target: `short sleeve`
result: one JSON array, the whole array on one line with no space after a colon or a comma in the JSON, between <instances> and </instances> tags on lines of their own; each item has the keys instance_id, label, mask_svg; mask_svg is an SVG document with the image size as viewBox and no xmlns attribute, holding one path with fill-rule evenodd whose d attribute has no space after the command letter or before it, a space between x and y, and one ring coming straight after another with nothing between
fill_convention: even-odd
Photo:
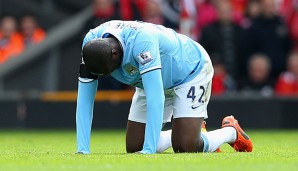
<instances>
[{"instance_id":1,"label":"short sleeve","mask_svg":"<svg viewBox=\"0 0 298 171\"><path fill-rule=\"evenodd\" d=\"M140 32L136 38L135 44L133 49L133 53L134 59L137 61L139 68L140 75L150 71L158 69L161 69L161 63L159 51L159 47L158 40L153 36L146 32Z\"/></svg>"}]
</instances>

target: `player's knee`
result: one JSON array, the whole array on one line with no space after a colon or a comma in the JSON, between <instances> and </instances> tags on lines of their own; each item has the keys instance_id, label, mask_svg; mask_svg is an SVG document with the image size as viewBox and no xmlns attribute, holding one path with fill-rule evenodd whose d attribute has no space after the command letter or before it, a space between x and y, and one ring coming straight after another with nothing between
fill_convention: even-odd
<instances>
[{"instance_id":1,"label":"player's knee","mask_svg":"<svg viewBox=\"0 0 298 171\"><path fill-rule=\"evenodd\" d=\"M126 152L129 153L134 153L142 150L142 148L134 148L128 147L130 148L126 148Z\"/></svg>"},{"instance_id":2,"label":"player's knee","mask_svg":"<svg viewBox=\"0 0 298 171\"><path fill-rule=\"evenodd\" d=\"M175 153L185 153L192 152L196 152L196 149L190 148L190 146L185 144L181 144L179 145L173 146L173 149Z\"/></svg>"},{"instance_id":3,"label":"player's knee","mask_svg":"<svg viewBox=\"0 0 298 171\"><path fill-rule=\"evenodd\" d=\"M173 149L175 153L188 153L201 152L202 150L200 143L196 140L179 140L179 142L175 142L171 143L173 144Z\"/></svg>"},{"instance_id":4,"label":"player's knee","mask_svg":"<svg viewBox=\"0 0 298 171\"><path fill-rule=\"evenodd\" d=\"M126 144L126 149L127 153L134 153L142 150L142 145L138 144Z\"/></svg>"}]
</instances>

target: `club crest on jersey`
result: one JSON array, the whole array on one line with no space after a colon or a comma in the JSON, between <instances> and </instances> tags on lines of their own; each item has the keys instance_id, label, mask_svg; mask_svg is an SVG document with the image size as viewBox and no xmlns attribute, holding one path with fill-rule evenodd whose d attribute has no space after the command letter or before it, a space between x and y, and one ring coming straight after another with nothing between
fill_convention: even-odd
<instances>
[{"instance_id":1,"label":"club crest on jersey","mask_svg":"<svg viewBox=\"0 0 298 171\"><path fill-rule=\"evenodd\" d=\"M129 64L128 64L124 66L124 68L126 71L127 72L131 75L135 75L138 71L137 68L136 68L133 66Z\"/></svg>"},{"instance_id":2,"label":"club crest on jersey","mask_svg":"<svg viewBox=\"0 0 298 171\"><path fill-rule=\"evenodd\" d=\"M138 59L140 64L145 65L147 63L148 63L154 59L151 57L149 50L148 52L139 53L141 54L136 58Z\"/></svg>"}]
</instances>

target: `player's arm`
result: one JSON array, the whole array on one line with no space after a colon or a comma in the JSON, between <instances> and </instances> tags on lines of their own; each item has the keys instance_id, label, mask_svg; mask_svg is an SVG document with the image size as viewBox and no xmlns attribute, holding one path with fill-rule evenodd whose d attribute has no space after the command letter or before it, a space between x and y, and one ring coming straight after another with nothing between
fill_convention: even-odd
<instances>
[{"instance_id":1,"label":"player's arm","mask_svg":"<svg viewBox=\"0 0 298 171\"><path fill-rule=\"evenodd\" d=\"M86 70L86 67L83 61L80 65L79 75L78 92L77 100L76 117L76 121L77 143L77 152L85 154L89 154L90 152L90 141L91 129L93 114L94 98L96 94L97 90L98 80L98 76L92 74ZM91 29L86 35L83 42L83 46L89 41L96 37L96 34Z\"/></svg>"},{"instance_id":2,"label":"player's arm","mask_svg":"<svg viewBox=\"0 0 298 171\"><path fill-rule=\"evenodd\" d=\"M82 63L80 66L79 78L78 89L77 103L76 114L76 120L77 142L77 152L85 154L90 154L90 141L91 129L93 114L94 98L96 94L97 90L98 80L97 81L97 76L93 75L86 70L85 64Z\"/></svg>"},{"instance_id":3,"label":"player's arm","mask_svg":"<svg viewBox=\"0 0 298 171\"><path fill-rule=\"evenodd\" d=\"M147 114L145 132L145 136L143 148L141 152L147 154L156 153L159 138L162 126L164 106L164 99L165 101L163 86L161 70L161 64L159 50L159 45L157 39L147 32L141 32L136 39L135 46L133 52L135 58L139 65L139 70L142 77L142 81L146 97L147 107Z\"/></svg>"},{"instance_id":4,"label":"player's arm","mask_svg":"<svg viewBox=\"0 0 298 171\"><path fill-rule=\"evenodd\" d=\"M161 69L157 69L143 74L142 76L143 84L146 96L147 106L147 114L145 132L145 136L143 148L141 152L142 153L149 154L156 153L161 130L162 129L162 125L164 108L164 102L165 100L162 80L161 73Z\"/></svg>"}]
</instances>

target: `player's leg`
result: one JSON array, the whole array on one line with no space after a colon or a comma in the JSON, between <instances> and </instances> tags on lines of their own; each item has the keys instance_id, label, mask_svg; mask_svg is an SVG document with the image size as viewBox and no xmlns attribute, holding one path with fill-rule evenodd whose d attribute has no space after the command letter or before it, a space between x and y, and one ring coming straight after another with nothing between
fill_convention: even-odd
<instances>
[{"instance_id":1,"label":"player's leg","mask_svg":"<svg viewBox=\"0 0 298 171\"><path fill-rule=\"evenodd\" d=\"M208 147L205 145L208 145L201 136L201 128L205 118L207 118L207 106L210 98L211 92L211 87L213 72L213 68L210 59L207 53L205 53L206 58L204 66L198 75L194 79L189 82L174 88L175 94L173 98L173 103L174 115L172 133L172 140L173 148L175 152L203 152Z\"/></svg>"},{"instance_id":2,"label":"player's leg","mask_svg":"<svg viewBox=\"0 0 298 171\"><path fill-rule=\"evenodd\" d=\"M251 152L253 147L252 141L251 140L248 135L244 132L238 123L238 121L232 116L228 116L223 119L222 124L222 128L213 131L207 132L202 133L202 137L204 138L204 142L208 144L208 148L206 148L206 152L211 152L215 150L220 145L224 143L228 143L236 150L234 151L245 152Z\"/></svg>"},{"instance_id":3,"label":"player's leg","mask_svg":"<svg viewBox=\"0 0 298 171\"><path fill-rule=\"evenodd\" d=\"M163 131L161 131L161 132L158 145L157 152L161 153L162 152L170 148L171 147L172 147L171 139L172 135L172 128L171 130ZM202 125L201 131L203 132L207 132L204 122ZM220 149L215 150L218 152L220 152Z\"/></svg>"},{"instance_id":4,"label":"player's leg","mask_svg":"<svg viewBox=\"0 0 298 171\"><path fill-rule=\"evenodd\" d=\"M145 127L147 110L146 107L146 99L144 91L141 89L136 88L136 92L133 97L129 115L127 124L126 135L126 149L128 153L131 153L136 152L142 150L143 144L144 143ZM157 149L157 152L161 152L171 147L171 131L161 131L161 132ZM166 95L165 103L164 116L163 122L165 123L170 121L172 114L172 100L171 100L169 95Z\"/></svg>"},{"instance_id":5,"label":"player's leg","mask_svg":"<svg viewBox=\"0 0 298 171\"><path fill-rule=\"evenodd\" d=\"M165 151L171 147L172 147L171 134L172 136L172 130L169 130L165 131L161 131L161 132L157 148L157 152L160 153Z\"/></svg>"},{"instance_id":6,"label":"player's leg","mask_svg":"<svg viewBox=\"0 0 298 171\"><path fill-rule=\"evenodd\" d=\"M133 153L139 151L141 151L143 146L144 140L145 129L145 125L144 123L140 123L128 120L127 124L126 135L126 151L129 153ZM172 130L169 130L165 131L161 131L161 132L157 148L157 152L162 152L173 146L172 145L171 138Z\"/></svg>"},{"instance_id":7,"label":"player's leg","mask_svg":"<svg viewBox=\"0 0 298 171\"><path fill-rule=\"evenodd\" d=\"M172 139L173 148L175 152L213 152L217 150L221 145L225 143L229 143L236 151L252 151L252 144L247 135L239 126L237 121L235 121L234 117L230 116L223 119L223 128L208 132L201 132L201 128L200 126L203 122L203 118L176 118L173 120Z\"/></svg>"},{"instance_id":8,"label":"player's leg","mask_svg":"<svg viewBox=\"0 0 298 171\"><path fill-rule=\"evenodd\" d=\"M141 151L143 146L144 141L145 127L145 123L141 123L128 120L127 124L126 135L126 149L127 153L133 153L139 151Z\"/></svg>"},{"instance_id":9,"label":"player's leg","mask_svg":"<svg viewBox=\"0 0 298 171\"><path fill-rule=\"evenodd\" d=\"M209 101L211 88L211 80L207 83L202 82L198 78L199 86L193 86L192 84L196 85L196 79L194 82L190 82L187 86L183 87L179 87L176 92L176 98L174 98L174 102L173 106L174 110L174 114L172 136L172 140L173 148L175 152L213 152L220 147L223 143L228 143L237 151L248 151L248 152L252 150L252 144L249 138L241 128L238 123L236 119L232 116L224 118L221 129L216 130L208 132L201 132L201 126L203 122L203 118L207 118L207 105ZM202 90L199 94L197 90L198 88Z\"/></svg>"},{"instance_id":10,"label":"player's leg","mask_svg":"<svg viewBox=\"0 0 298 171\"><path fill-rule=\"evenodd\" d=\"M208 132L201 132L201 127L200 127L203 122L203 118L176 118L173 120L172 139L173 148L175 152L213 152L217 150L222 144L227 143L231 144L235 149L235 143L237 135L234 127L230 125L225 127L224 125L222 129L220 129ZM241 149L245 149L242 151L250 151L245 148L242 145ZM242 143L237 143L240 144ZM236 150L239 151L241 150Z\"/></svg>"},{"instance_id":11,"label":"player's leg","mask_svg":"<svg viewBox=\"0 0 298 171\"><path fill-rule=\"evenodd\" d=\"M173 150L176 152L202 152L203 150L203 146L204 144L202 139L201 138L201 127L204 120L204 118L194 118L188 117L186 118L177 118L173 119L172 136L172 142Z\"/></svg>"},{"instance_id":12,"label":"player's leg","mask_svg":"<svg viewBox=\"0 0 298 171\"><path fill-rule=\"evenodd\" d=\"M179 87L175 90L176 95L173 100L174 115L172 131L172 138L173 150L176 152L202 152L206 150L208 143L206 143L204 137L201 136L201 128L205 118L207 118L207 105L209 101L211 89L211 78L207 79L203 76L199 76L187 84L183 85ZM202 72L206 72L205 68ZM204 81L201 81L202 77Z\"/></svg>"}]
</instances>

